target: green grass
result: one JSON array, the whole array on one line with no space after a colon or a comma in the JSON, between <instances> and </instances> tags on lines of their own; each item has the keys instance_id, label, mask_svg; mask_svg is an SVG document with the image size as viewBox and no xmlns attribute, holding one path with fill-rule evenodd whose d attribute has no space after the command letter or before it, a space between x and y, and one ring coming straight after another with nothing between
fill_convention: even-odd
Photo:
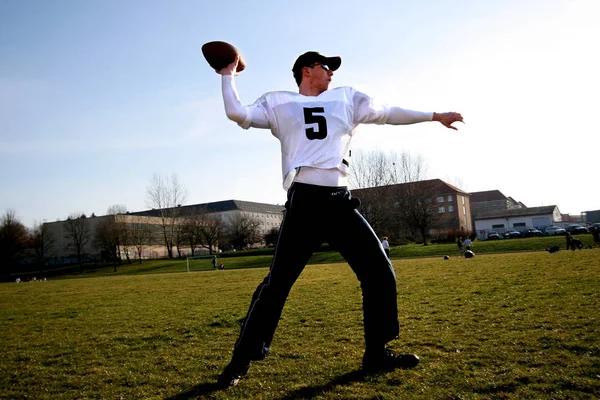
<instances>
[{"instance_id":1,"label":"green grass","mask_svg":"<svg viewBox=\"0 0 600 400\"><path fill-rule=\"evenodd\" d=\"M268 271L262 268L183 273L101 276L82 279L52 279L46 282L0 284L0 398L18 399L185 399L189 398L248 399L592 399L600 398L600 250L488 254L477 251L484 242L475 242L477 256L471 260L452 256L447 262L440 257L393 260L397 272L401 339L390 343L396 350L415 352L421 357L421 365L411 370L401 370L365 379L357 373L364 348L360 286L347 264L308 265L290 294L268 359L253 364L249 375L235 390L215 391L212 383L227 362L254 289Z\"/></svg>"},{"instance_id":2,"label":"green grass","mask_svg":"<svg viewBox=\"0 0 600 400\"><path fill-rule=\"evenodd\" d=\"M79 266L71 266L42 273L35 271L11 275L9 280L13 280L18 276L47 276L63 278L105 276L132 275L154 273L181 272L186 270L186 259L168 259L144 260L142 264L135 263L118 265L116 273L112 265L85 265L83 275ZM538 251L554 246L558 246L564 251L566 247L565 236L559 236L488 241L474 241L473 251L478 255L498 253ZM219 261L225 264L226 269L251 268L269 267L272 259L273 249L257 249L239 252L224 253L219 255ZM446 244L430 244L426 246L415 244L411 244L400 246L391 246L391 259L430 257L449 255L456 256L457 252L456 244L450 243ZM323 264L344 262L342 256L335 251L322 251L314 253L308 264ZM586 246L593 244L591 235L577 235ZM203 259L204 269L212 269L209 259Z\"/></svg>"}]
</instances>

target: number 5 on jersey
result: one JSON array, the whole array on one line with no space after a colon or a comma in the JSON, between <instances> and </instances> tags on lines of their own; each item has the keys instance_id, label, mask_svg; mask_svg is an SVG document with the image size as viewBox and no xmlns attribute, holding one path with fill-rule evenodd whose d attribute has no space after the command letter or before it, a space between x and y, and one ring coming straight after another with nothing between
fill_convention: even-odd
<instances>
[{"instance_id":1,"label":"number 5 on jersey","mask_svg":"<svg viewBox=\"0 0 600 400\"><path fill-rule=\"evenodd\" d=\"M304 108L303 110L304 112L305 124L317 124L317 129L312 127L308 127L305 129L307 138L310 140L314 140L316 139L320 140L324 139L327 135L327 123L324 115L318 115L324 113L324 107L314 107L312 108Z\"/></svg>"}]
</instances>

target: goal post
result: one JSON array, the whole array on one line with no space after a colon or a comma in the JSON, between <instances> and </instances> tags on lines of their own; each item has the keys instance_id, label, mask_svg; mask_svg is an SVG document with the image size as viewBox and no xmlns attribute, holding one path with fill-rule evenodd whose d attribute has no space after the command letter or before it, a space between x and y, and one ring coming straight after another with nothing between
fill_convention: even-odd
<instances>
[{"instance_id":1,"label":"goal post","mask_svg":"<svg viewBox=\"0 0 600 400\"><path fill-rule=\"evenodd\" d=\"M218 255L202 255L200 256L190 256L186 258L186 268L187 272L194 271L204 271L214 269L218 269L220 262Z\"/></svg>"}]
</instances>

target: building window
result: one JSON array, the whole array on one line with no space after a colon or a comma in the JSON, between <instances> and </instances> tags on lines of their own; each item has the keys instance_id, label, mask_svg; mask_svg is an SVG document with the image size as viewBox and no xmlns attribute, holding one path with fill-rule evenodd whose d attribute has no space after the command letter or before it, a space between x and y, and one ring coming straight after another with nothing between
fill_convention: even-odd
<instances>
[{"instance_id":1,"label":"building window","mask_svg":"<svg viewBox=\"0 0 600 400\"><path fill-rule=\"evenodd\" d=\"M439 203L443 203L444 201L444 196L438 196L436 199L437 202Z\"/></svg>"},{"instance_id":2,"label":"building window","mask_svg":"<svg viewBox=\"0 0 600 400\"><path fill-rule=\"evenodd\" d=\"M452 195L448 195L447 197L447 201L449 202L453 201L453 197Z\"/></svg>"},{"instance_id":3,"label":"building window","mask_svg":"<svg viewBox=\"0 0 600 400\"><path fill-rule=\"evenodd\" d=\"M448 212L454 212L454 208L451 204L449 207L448 205Z\"/></svg>"},{"instance_id":4,"label":"building window","mask_svg":"<svg viewBox=\"0 0 600 400\"><path fill-rule=\"evenodd\" d=\"M526 227L526 223L515 223L514 222L513 227Z\"/></svg>"},{"instance_id":5,"label":"building window","mask_svg":"<svg viewBox=\"0 0 600 400\"><path fill-rule=\"evenodd\" d=\"M497 229L504 228L504 224L495 224L497 225L492 225L492 228Z\"/></svg>"},{"instance_id":6,"label":"building window","mask_svg":"<svg viewBox=\"0 0 600 400\"><path fill-rule=\"evenodd\" d=\"M466 207L463 206L462 209L463 207L463 215L467 216L466 215Z\"/></svg>"},{"instance_id":7,"label":"building window","mask_svg":"<svg viewBox=\"0 0 600 400\"><path fill-rule=\"evenodd\" d=\"M464 205L465 203L465 197L463 196L461 196L462 200L462 204Z\"/></svg>"},{"instance_id":8,"label":"building window","mask_svg":"<svg viewBox=\"0 0 600 400\"><path fill-rule=\"evenodd\" d=\"M439 213L445 213L445 207L439 207L438 212Z\"/></svg>"}]
</instances>

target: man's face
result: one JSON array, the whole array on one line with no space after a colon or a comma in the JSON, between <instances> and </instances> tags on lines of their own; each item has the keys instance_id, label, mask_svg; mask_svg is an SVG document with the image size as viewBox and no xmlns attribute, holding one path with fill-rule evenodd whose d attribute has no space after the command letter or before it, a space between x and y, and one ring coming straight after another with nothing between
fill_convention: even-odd
<instances>
[{"instance_id":1,"label":"man's face","mask_svg":"<svg viewBox=\"0 0 600 400\"><path fill-rule=\"evenodd\" d=\"M311 66L307 67L312 86L321 90L324 91L328 89L328 86L331 81L333 75L333 71L331 71L327 65L317 62Z\"/></svg>"}]
</instances>

